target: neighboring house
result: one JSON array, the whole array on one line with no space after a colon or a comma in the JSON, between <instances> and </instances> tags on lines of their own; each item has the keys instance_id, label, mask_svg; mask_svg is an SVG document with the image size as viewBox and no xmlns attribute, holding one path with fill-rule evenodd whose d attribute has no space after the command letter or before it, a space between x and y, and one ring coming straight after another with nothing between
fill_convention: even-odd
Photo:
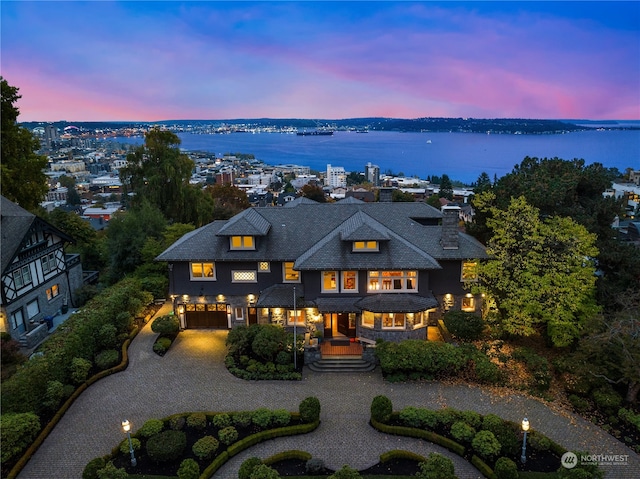
<instances>
[{"instance_id":1,"label":"neighboring house","mask_svg":"<svg viewBox=\"0 0 640 479\"><path fill-rule=\"evenodd\" d=\"M481 311L481 296L468 293L464 283L476 280L478 259L488 258L484 246L458 229L459 207L444 207L442 212L424 203L367 203L351 198L324 205L302 197L283 207L250 208L225 221L215 221L184 236L155 259L168 263L171 297L183 328L231 328L238 325L264 323L304 327L307 331L324 330L325 337L344 336L374 341L378 338L400 340L409 338L426 339L427 326L449 309Z\"/></svg>"},{"instance_id":2,"label":"neighboring house","mask_svg":"<svg viewBox=\"0 0 640 479\"><path fill-rule=\"evenodd\" d=\"M48 326L43 320L48 317L52 317L70 306L73 292L83 284L83 274L79 254L65 254L64 247L66 243L73 242L73 239L50 224L0 195L1 235L1 255L2 277L0 328L27 347L34 347L48 332Z\"/></svg>"}]
</instances>

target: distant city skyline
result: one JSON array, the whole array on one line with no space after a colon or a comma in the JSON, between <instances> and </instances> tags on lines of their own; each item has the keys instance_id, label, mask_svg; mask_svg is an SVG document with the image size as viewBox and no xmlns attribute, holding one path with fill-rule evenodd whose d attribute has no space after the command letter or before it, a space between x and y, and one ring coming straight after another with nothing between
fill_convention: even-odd
<instances>
[{"instance_id":1,"label":"distant city skyline","mask_svg":"<svg viewBox=\"0 0 640 479\"><path fill-rule=\"evenodd\" d=\"M437 2L405 1L315 2L248 2L166 1L114 2L2 1L0 75L20 92L18 121L158 121L176 119L287 118L336 119L370 117L420 118L425 117L521 118L619 120L640 120L640 1Z\"/></svg>"}]
</instances>

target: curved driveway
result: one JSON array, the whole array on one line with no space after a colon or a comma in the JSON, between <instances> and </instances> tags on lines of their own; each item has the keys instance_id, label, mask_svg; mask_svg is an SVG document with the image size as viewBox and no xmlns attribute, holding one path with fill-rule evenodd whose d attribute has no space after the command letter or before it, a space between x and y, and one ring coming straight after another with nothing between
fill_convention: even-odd
<instances>
[{"instance_id":1,"label":"curved driveway","mask_svg":"<svg viewBox=\"0 0 640 479\"><path fill-rule=\"evenodd\" d=\"M108 454L124 437L119 424L126 418L133 422L134 431L150 418L161 418L178 412L249 410L260 407L297 409L301 400L312 395L319 398L322 408L320 427L311 434L274 440L255 446L233 458L215 474L215 478L237 478L237 468L246 457L255 456L263 458L286 449L302 449L323 460L328 467L336 469L347 463L357 469L364 469L378 462L380 453L393 449L408 449L426 456L431 451L441 452L454 459L457 477L468 479L482 477L475 469L452 453L423 441L378 433L368 425L371 401L378 393L388 396L397 410L409 405L433 408L448 406L463 410L474 410L484 414L491 412L518 423L526 415L534 428L569 449L589 450L592 454L628 454L628 465L606 467L608 478L640 478L640 456L594 425L569 413L552 410L539 401L515 395L499 396L479 388L438 383L392 384L383 382L378 368L372 373L314 373L306 369L302 382L242 381L229 374L224 365L226 331L183 331L165 357L158 357L151 349L156 336L147 324L129 347L130 364L126 370L103 379L88 388L75 402L20 474L18 479L79 479L87 462L95 457ZM166 314L167 305L157 314Z\"/></svg>"}]
</instances>

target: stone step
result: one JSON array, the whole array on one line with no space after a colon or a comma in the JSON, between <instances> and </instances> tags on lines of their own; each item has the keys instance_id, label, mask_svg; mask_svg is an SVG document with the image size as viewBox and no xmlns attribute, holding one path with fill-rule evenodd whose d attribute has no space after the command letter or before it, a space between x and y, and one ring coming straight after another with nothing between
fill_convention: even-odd
<instances>
[{"instance_id":1,"label":"stone step","mask_svg":"<svg viewBox=\"0 0 640 479\"><path fill-rule=\"evenodd\" d=\"M308 364L308 368L315 372L369 372L375 370L375 365L367 361L360 358L337 358L334 357L330 358L324 358L313 363Z\"/></svg>"}]
</instances>

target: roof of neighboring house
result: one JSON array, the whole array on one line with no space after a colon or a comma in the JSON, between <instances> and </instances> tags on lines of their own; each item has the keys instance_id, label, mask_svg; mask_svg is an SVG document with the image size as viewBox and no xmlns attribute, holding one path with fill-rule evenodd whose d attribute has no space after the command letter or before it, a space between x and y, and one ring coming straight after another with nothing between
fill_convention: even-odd
<instances>
[{"instance_id":1,"label":"roof of neighboring house","mask_svg":"<svg viewBox=\"0 0 640 479\"><path fill-rule=\"evenodd\" d=\"M185 235L156 258L160 261L296 261L296 269L309 270L334 268L345 269L438 269L438 260L456 260L488 257L483 246L470 236L460 232L458 249L444 249L441 244L442 227L434 224L443 216L441 212L425 203L413 202L366 203L359 201L342 201L334 203L318 203L300 197L285 207L264 207L247 209L230 220L213 222ZM255 250L231 250L227 234L248 234L256 236ZM352 252L352 241L379 241L379 252Z\"/></svg>"}]
</instances>

